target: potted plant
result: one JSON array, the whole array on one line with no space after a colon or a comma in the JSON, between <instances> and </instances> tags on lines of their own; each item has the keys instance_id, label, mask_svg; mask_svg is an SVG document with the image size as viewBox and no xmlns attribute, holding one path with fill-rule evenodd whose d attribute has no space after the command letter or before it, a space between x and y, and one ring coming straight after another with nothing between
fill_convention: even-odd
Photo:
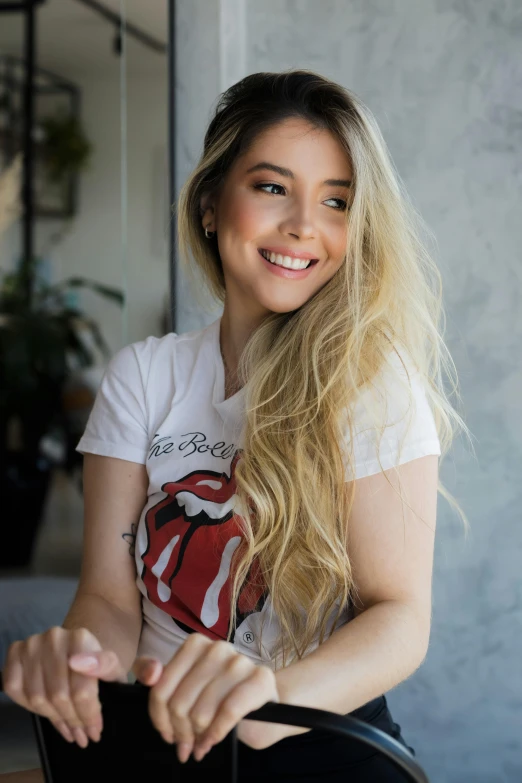
<instances>
[{"instance_id":1,"label":"potted plant","mask_svg":"<svg viewBox=\"0 0 522 783\"><path fill-rule=\"evenodd\" d=\"M96 323L76 306L70 306L70 289L85 287L121 306L124 301L123 292L84 278L70 278L56 285L49 285L41 281L38 273L40 261L35 258L22 258L15 272L4 273L0 280L0 491L2 515L4 526L4 544L0 549L0 568L23 567L30 563L35 539L47 494L53 461L42 450L42 440L51 433L62 432L65 443L69 444L64 463L65 468L71 467L70 428L66 399L68 384L78 369L93 366L96 356L83 336L86 332L107 360L110 356L110 351ZM15 197L4 201L10 205L11 214L16 214ZM0 225L6 226L9 221L0 214Z\"/></svg>"}]
</instances>

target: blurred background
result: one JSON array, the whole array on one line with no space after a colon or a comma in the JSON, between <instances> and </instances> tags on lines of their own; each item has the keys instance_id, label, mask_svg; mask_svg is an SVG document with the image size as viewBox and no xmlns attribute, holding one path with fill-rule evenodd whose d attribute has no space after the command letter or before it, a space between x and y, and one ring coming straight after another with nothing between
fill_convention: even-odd
<instances>
[{"instance_id":1,"label":"blurred background","mask_svg":"<svg viewBox=\"0 0 522 783\"><path fill-rule=\"evenodd\" d=\"M466 541L459 518L439 496L431 643L424 666L386 696L394 717L433 783L518 783L522 778L522 672L520 664L522 620L522 483L522 315L522 233L520 217L522 189L522 5L519 0L201 0L43 0L31 2L0 2L0 468L2 544L0 551L0 669L9 643L61 623L74 594L81 561L82 529L81 456L74 452L109 357L123 345L171 330L181 333L205 326L220 314L214 303L203 308L178 269L175 231L169 207L201 153L204 132L220 92L249 73L299 67L315 70L355 91L375 114L399 172L437 240L436 258L443 277L447 317L445 337L460 377L462 405L452 397L473 434L476 458L459 439L441 467L441 479L469 516L472 531ZM27 714L0 697L0 773L40 764Z\"/></svg>"}]
</instances>

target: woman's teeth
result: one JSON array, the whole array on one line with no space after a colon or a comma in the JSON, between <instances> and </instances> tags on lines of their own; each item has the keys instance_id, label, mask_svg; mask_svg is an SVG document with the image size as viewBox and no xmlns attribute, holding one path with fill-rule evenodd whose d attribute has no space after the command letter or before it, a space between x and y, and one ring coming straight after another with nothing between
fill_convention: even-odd
<instances>
[{"instance_id":1,"label":"woman's teeth","mask_svg":"<svg viewBox=\"0 0 522 783\"><path fill-rule=\"evenodd\" d=\"M264 250L259 250L263 257L275 265L279 265L287 268L299 270L307 268L310 264L312 260L308 260L293 258L279 254L269 252Z\"/></svg>"}]
</instances>

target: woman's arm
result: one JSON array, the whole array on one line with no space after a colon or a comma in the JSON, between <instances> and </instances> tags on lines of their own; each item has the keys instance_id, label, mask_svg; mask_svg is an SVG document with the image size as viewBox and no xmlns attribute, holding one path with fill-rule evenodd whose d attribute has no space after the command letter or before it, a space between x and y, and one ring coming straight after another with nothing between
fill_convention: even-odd
<instances>
[{"instance_id":1,"label":"woman's arm","mask_svg":"<svg viewBox=\"0 0 522 783\"><path fill-rule=\"evenodd\" d=\"M359 598L355 618L334 632L332 636L306 657L277 672L276 678L282 702L319 708L345 715L388 691L410 676L423 662L428 648L431 618L431 590L438 479L438 456L428 455L384 472L396 489L399 478L408 503L423 520L418 519L406 505L402 504L382 473L358 479L356 493L348 528L348 546ZM294 729L285 735L303 733L305 729Z\"/></svg>"},{"instance_id":2,"label":"woman's arm","mask_svg":"<svg viewBox=\"0 0 522 783\"><path fill-rule=\"evenodd\" d=\"M147 499L148 479L145 465L116 458L101 456L88 453L84 457L84 531L81 573L77 593L63 624L66 629L87 628L97 638L103 649L115 650L126 671L130 671L135 658L142 626L141 595L137 586L133 544L139 518Z\"/></svg>"}]
</instances>

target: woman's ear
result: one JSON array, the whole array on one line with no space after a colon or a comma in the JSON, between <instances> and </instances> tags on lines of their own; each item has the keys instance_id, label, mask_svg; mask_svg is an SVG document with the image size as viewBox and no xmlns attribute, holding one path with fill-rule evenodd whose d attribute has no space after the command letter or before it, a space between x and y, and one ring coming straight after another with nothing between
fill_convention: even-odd
<instances>
[{"instance_id":1,"label":"woman's ear","mask_svg":"<svg viewBox=\"0 0 522 783\"><path fill-rule=\"evenodd\" d=\"M200 214L203 228L207 227L210 230L216 230L212 227L214 222L215 214L214 199L208 191L202 194L200 201Z\"/></svg>"}]
</instances>

